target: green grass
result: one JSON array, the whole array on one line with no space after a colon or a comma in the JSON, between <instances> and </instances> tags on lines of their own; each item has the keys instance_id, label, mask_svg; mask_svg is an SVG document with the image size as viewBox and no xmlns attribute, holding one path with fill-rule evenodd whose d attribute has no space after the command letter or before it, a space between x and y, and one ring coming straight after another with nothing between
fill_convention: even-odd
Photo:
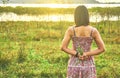
<instances>
[{"instance_id":1,"label":"green grass","mask_svg":"<svg viewBox=\"0 0 120 78\"><path fill-rule=\"evenodd\" d=\"M60 47L62 39L64 35L65 31L69 26L74 25L74 23L72 22L67 22L63 21L59 22L36 22L32 21L34 22L0 22L0 69L1 69L0 73L0 77L3 78L65 78L66 76L67 65L69 57L65 52L60 51ZM106 48L106 52L98 56L95 56L95 60L97 69L97 72L98 78L119 78L120 76L120 66L119 68L120 62L119 63L120 57L120 50L119 52L120 45L119 30L119 26L117 26L118 22L110 22L110 26L108 22L106 20L105 24L102 22L95 24L97 23L91 23L91 25L95 26L99 31L100 32L105 43ZM96 47L95 43L93 43L92 48L93 49L97 48ZM69 48L73 45L70 43Z\"/></svg>"}]
</instances>

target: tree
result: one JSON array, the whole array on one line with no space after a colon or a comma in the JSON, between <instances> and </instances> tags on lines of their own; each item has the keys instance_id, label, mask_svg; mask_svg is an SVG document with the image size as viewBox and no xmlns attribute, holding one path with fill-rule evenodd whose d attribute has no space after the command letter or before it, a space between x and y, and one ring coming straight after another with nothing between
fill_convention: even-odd
<instances>
[{"instance_id":1,"label":"tree","mask_svg":"<svg viewBox=\"0 0 120 78\"><path fill-rule=\"evenodd\" d=\"M9 3L8 2L9 0L2 0L3 4Z\"/></svg>"}]
</instances>

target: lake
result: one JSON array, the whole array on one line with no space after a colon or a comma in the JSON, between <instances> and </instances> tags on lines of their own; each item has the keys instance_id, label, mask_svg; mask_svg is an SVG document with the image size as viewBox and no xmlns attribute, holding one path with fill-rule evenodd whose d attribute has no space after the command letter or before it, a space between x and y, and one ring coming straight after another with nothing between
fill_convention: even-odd
<instances>
[{"instance_id":1,"label":"lake","mask_svg":"<svg viewBox=\"0 0 120 78\"><path fill-rule=\"evenodd\" d=\"M22 15L18 15L14 13L10 12L11 13L4 13L0 14L0 21L66 21L73 22L74 20L74 16L71 14L58 14L44 15L26 15L28 14ZM98 22L102 21L102 17L99 15L90 15L90 21L93 22ZM111 21L115 21L119 19L115 16L110 18ZM104 20L107 20L107 17L104 17Z\"/></svg>"},{"instance_id":2,"label":"lake","mask_svg":"<svg viewBox=\"0 0 120 78\"><path fill-rule=\"evenodd\" d=\"M73 22L74 20L74 18L72 14L56 14L52 15L54 14L48 15L28 15L26 14L22 15L18 15L14 13L10 12L8 13L1 13L0 16L0 21L68 21ZM58 8L74 8L81 4L0 4L0 6L4 6L2 7L9 6L14 7L18 6L27 7L43 7ZM83 4L81 5L85 5L87 8L98 7L116 7L120 6L120 4ZM102 21L102 17L98 14L94 15L90 14L90 21L93 22L98 22ZM114 21L118 20L118 19L115 15L114 17L110 17L110 20ZM107 20L107 17L104 17L104 20Z\"/></svg>"}]
</instances>

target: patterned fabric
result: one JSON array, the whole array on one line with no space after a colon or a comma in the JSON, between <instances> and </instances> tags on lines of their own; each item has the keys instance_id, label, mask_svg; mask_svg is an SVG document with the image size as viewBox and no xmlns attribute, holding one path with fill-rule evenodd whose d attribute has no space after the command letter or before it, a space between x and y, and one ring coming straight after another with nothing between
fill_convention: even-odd
<instances>
[{"instance_id":1,"label":"patterned fabric","mask_svg":"<svg viewBox=\"0 0 120 78\"><path fill-rule=\"evenodd\" d=\"M94 61L94 57L93 56L89 56L89 58L88 59L83 61L79 59L77 58L79 57L71 56L68 63L67 78L97 78L96 75L96 70ZM92 40L92 36L88 37L76 37L76 35L72 37L73 46L73 50L74 48L76 51L76 47L79 46L82 48L83 52L91 51L90 50L92 42L93 38ZM92 31L91 29L91 33L92 35Z\"/></svg>"}]
</instances>

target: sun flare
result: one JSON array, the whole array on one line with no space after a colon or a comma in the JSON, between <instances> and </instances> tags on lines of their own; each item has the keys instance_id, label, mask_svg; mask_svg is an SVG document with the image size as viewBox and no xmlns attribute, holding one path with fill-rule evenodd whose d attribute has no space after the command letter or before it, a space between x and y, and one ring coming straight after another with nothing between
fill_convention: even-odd
<instances>
[{"instance_id":1,"label":"sun flare","mask_svg":"<svg viewBox=\"0 0 120 78\"><path fill-rule=\"evenodd\" d=\"M58 4L49 4L48 6L51 8L59 8Z\"/></svg>"},{"instance_id":2,"label":"sun flare","mask_svg":"<svg viewBox=\"0 0 120 78\"><path fill-rule=\"evenodd\" d=\"M48 18L52 21L59 21L60 19L60 17L55 15L53 15Z\"/></svg>"},{"instance_id":3,"label":"sun flare","mask_svg":"<svg viewBox=\"0 0 120 78\"><path fill-rule=\"evenodd\" d=\"M64 4L64 7L63 6L63 4L45 4L45 6L50 8L68 8L68 7L67 3L65 6Z\"/></svg>"}]
</instances>

